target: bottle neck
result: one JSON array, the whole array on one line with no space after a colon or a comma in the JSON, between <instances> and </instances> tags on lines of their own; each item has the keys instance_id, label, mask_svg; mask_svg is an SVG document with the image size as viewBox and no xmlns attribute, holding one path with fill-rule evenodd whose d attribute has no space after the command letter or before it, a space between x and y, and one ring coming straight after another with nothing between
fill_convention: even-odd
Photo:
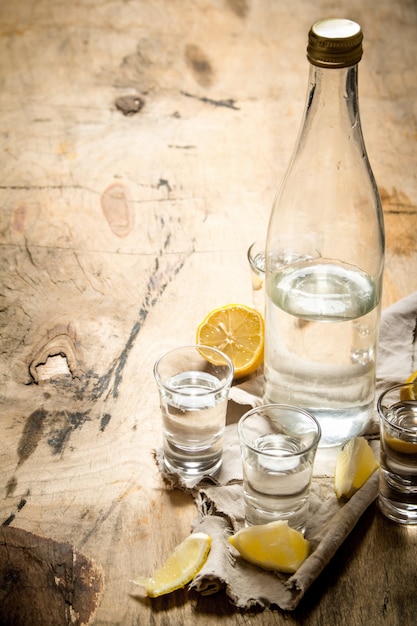
<instances>
[{"instance_id":1,"label":"bottle neck","mask_svg":"<svg viewBox=\"0 0 417 626\"><path fill-rule=\"evenodd\" d=\"M326 131L336 133L340 130L346 135L350 128L354 133L356 128L360 135L360 122L358 100L358 66L354 65L346 68L336 69L322 68L310 64L309 81L303 128L317 128L317 131L322 133Z\"/></svg>"}]
</instances>

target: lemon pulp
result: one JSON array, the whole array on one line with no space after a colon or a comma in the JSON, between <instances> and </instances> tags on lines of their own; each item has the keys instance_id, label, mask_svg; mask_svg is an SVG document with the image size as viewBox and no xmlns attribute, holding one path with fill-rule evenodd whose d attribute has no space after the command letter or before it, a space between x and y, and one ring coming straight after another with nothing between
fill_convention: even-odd
<instances>
[{"instance_id":1,"label":"lemon pulp","mask_svg":"<svg viewBox=\"0 0 417 626\"><path fill-rule=\"evenodd\" d=\"M262 315L257 310L242 304L229 304L211 311L197 327L197 343L203 345L217 348L230 358L234 367L234 378L238 379L251 374L262 365L264 356L264 323Z\"/></svg>"}]
</instances>

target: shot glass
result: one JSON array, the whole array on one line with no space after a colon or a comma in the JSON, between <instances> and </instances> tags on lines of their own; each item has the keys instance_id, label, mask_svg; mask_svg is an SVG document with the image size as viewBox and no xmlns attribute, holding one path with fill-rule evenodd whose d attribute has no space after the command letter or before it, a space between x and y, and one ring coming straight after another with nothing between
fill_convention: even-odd
<instances>
[{"instance_id":1,"label":"shot glass","mask_svg":"<svg viewBox=\"0 0 417 626\"><path fill-rule=\"evenodd\" d=\"M264 286L265 278L265 246L264 242L255 241L249 248L247 252L247 256L249 264L251 278L253 306L263 314L265 306L265 290Z\"/></svg>"},{"instance_id":2,"label":"shot glass","mask_svg":"<svg viewBox=\"0 0 417 626\"><path fill-rule=\"evenodd\" d=\"M380 475L378 500L379 508L386 517L401 524L417 524L417 383L395 385L383 393L378 399L377 408L380 421L381 444L380 449Z\"/></svg>"},{"instance_id":3,"label":"shot glass","mask_svg":"<svg viewBox=\"0 0 417 626\"><path fill-rule=\"evenodd\" d=\"M288 405L272 404L257 407L244 414L237 425L240 442L243 468L243 483L246 525L256 525L278 520L288 520L289 525L297 530L304 532L306 524L314 461L321 432L320 425L314 417L303 409Z\"/></svg>"},{"instance_id":4,"label":"shot glass","mask_svg":"<svg viewBox=\"0 0 417 626\"><path fill-rule=\"evenodd\" d=\"M169 472L176 473L186 479L217 473L221 465L228 396L233 377L233 366L231 360L219 350L207 346L191 345L171 350L158 359L154 367L154 374L159 393L163 424L163 439L164 461L166 468Z\"/></svg>"}]
</instances>

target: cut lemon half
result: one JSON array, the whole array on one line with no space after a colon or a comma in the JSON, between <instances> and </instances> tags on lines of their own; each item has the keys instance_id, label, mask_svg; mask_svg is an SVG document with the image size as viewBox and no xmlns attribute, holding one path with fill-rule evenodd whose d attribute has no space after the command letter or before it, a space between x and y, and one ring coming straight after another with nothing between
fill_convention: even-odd
<instances>
[{"instance_id":1,"label":"cut lemon half","mask_svg":"<svg viewBox=\"0 0 417 626\"><path fill-rule=\"evenodd\" d=\"M349 498L364 485L368 479L379 466L379 464L367 440L362 437L355 437L351 439L339 450L336 461L335 474L335 491L338 498Z\"/></svg>"},{"instance_id":2,"label":"cut lemon half","mask_svg":"<svg viewBox=\"0 0 417 626\"><path fill-rule=\"evenodd\" d=\"M234 535L229 537L229 541L242 557L253 564L269 570L274 570L286 573L294 573L306 559L310 551L310 542L304 538L302 533L288 526L288 521L275 521L266 524L247 527L241 529Z\"/></svg>"},{"instance_id":3,"label":"cut lemon half","mask_svg":"<svg viewBox=\"0 0 417 626\"><path fill-rule=\"evenodd\" d=\"M413 400L417 400L417 371L413 372L405 382L405 384L410 384L410 386L402 389L401 392L400 397L402 401Z\"/></svg>"},{"instance_id":4,"label":"cut lemon half","mask_svg":"<svg viewBox=\"0 0 417 626\"><path fill-rule=\"evenodd\" d=\"M231 359L234 367L234 378L237 379L249 375L262 365L264 356L264 323L262 315L257 310L241 304L230 304L211 311L198 326L197 333L197 343L219 349Z\"/></svg>"},{"instance_id":5,"label":"cut lemon half","mask_svg":"<svg viewBox=\"0 0 417 626\"><path fill-rule=\"evenodd\" d=\"M131 582L145 588L146 595L154 598L174 591L183 587L194 578L203 566L207 559L211 546L212 539L210 535L203 533L194 533L189 536L179 545L175 549L162 566L154 572L153 576L146 578L140 578Z\"/></svg>"}]
</instances>

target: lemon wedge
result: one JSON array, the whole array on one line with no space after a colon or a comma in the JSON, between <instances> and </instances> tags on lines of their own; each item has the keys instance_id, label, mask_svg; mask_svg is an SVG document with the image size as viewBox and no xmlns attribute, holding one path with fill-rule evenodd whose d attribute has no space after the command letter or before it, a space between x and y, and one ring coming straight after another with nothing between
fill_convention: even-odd
<instances>
[{"instance_id":1,"label":"lemon wedge","mask_svg":"<svg viewBox=\"0 0 417 626\"><path fill-rule=\"evenodd\" d=\"M242 557L253 564L269 570L274 570L286 573L294 573L306 559L310 551L310 542L304 538L302 533L288 526L288 521L275 521L266 524L247 527L241 529L235 534L229 537L229 541Z\"/></svg>"},{"instance_id":2,"label":"lemon wedge","mask_svg":"<svg viewBox=\"0 0 417 626\"><path fill-rule=\"evenodd\" d=\"M336 461L335 476L335 491L338 498L350 498L368 479L379 466L379 464L367 440L362 437L355 437L351 439L339 450Z\"/></svg>"},{"instance_id":3,"label":"lemon wedge","mask_svg":"<svg viewBox=\"0 0 417 626\"><path fill-rule=\"evenodd\" d=\"M384 438L386 445L395 451L399 453L408 454L417 454L417 443L401 440L397 438L393 437L389 435L385 435Z\"/></svg>"},{"instance_id":4,"label":"lemon wedge","mask_svg":"<svg viewBox=\"0 0 417 626\"><path fill-rule=\"evenodd\" d=\"M131 582L145 588L146 595L153 598L172 592L183 587L194 578L196 574L200 571L207 559L211 547L212 537L205 533L194 533L189 536L180 544L175 549L162 566L154 572L153 576L146 578L139 578Z\"/></svg>"},{"instance_id":5,"label":"lemon wedge","mask_svg":"<svg viewBox=\"0 0 417 626\"><path fill-rule=\"evenodd\" d=\"M405 384L410 384L410 386L402 389L401 392L400 397L402 401L413 400L417 400L417 371L413 372L405 382Z\"/></svg>"},{"instance_id":6,"label":"lemon wedge","mask_svg":"<svg viewBox=\"0 0 417 626\"><path fill-rule=\"evenodd\" d=\"M252 373L263 363L264 353L264 321L260 312L250 307L240 304L229 304L211 311L198 326L197 333L197 343L219 349L231 359L234 367L234 378L239 379Z\"/></svg>"}]
</instances>

